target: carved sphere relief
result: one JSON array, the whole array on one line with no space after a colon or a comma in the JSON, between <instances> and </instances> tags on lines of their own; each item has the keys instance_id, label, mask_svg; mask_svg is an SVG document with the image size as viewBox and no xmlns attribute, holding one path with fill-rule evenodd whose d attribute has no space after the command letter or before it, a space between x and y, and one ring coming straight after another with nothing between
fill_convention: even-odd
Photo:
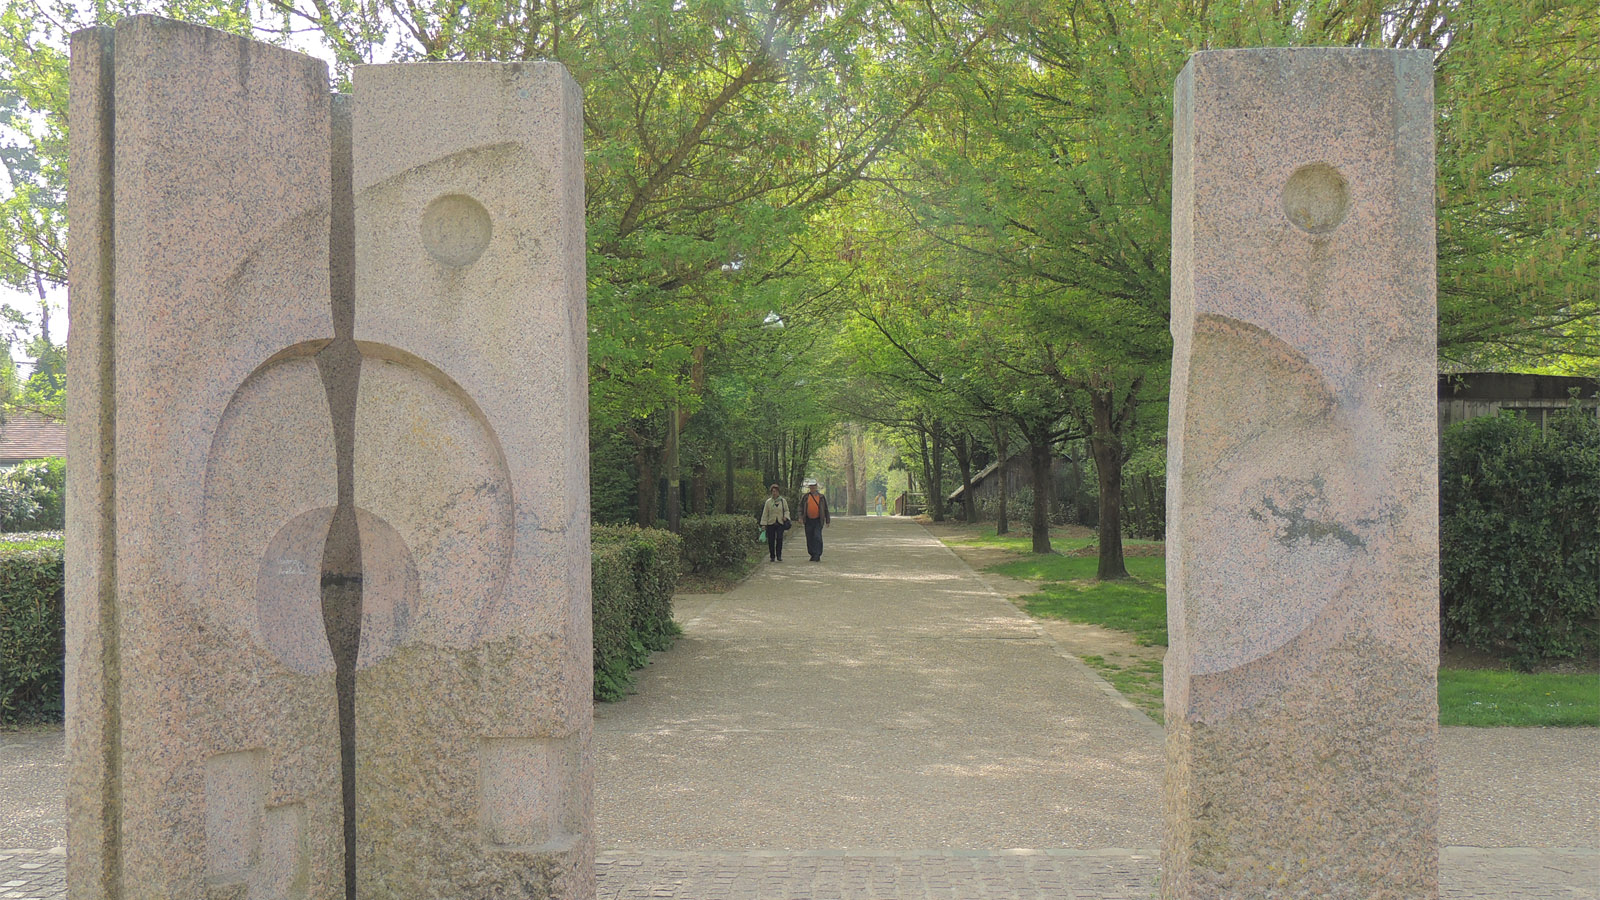
<instances>
[{"instance_id":1,"label":"carved sphere relief","mask_svg":"<svg viewBox=\"0 0 1600 900\"><path fill-rule=\"evenodd\" d=\"M1192 344L1192 382L1212 386L1207 408L1192 400L1189 414L1209 423L1232 417L1235 427L1189 432L1184 448L1186 476L1182 488L1186 527L1201 533L1225 535L1230 554L1187 558L1187 615L1201 616L1214 625L1189 637L1193 674L1211 674L1240 668L1285 646L1313 626L1345 588L1344 581L1366 549L1356 523L1360 516L1358 454L1339 418L1337 399L1320 371L1293 348L1257 326L1220 316L1197 317Z\"/></svg>"},{"instance_id":2,"label":"carved sphere relief","mask_svg":"<svg viewBox=\"0 0 1600 900\"><path fill-rule=\"evenodd\" d=\"M262 642L289 670L302 673L333 673L335 667L323 619L321 580L324 551L334 508L307 511L285 523L274 537L262 557L256 579L256 602ZM404 540L388 522L359 507L357 511L362 558L361 621L358 667L369 667L387 656L403 642L418 601L418 574L414 559Z\"/></svg>"},{"instance_id":3,"label":"carved sphere relief","mask_svg":"<svg viewBox=\"0 0 1600 900\"><path fill-rule=\"evenodd\" d=\"M1295 226L1311 234L1322 234L1330 232L1339 226L1348 215L1350 200L1348 183L1336 168L1325 163L1314 163L1299 168L1290 176L1282 192L1283 207L1286 215Z\"/></svg>"},{"instance_id":4,"label":"carved sphere relief","mask_svg":"<svg viewBox=\"0 0 1600 900\"><path fill-rule=\"evenodd\" d=\"M470 265L478 259L487 247L492 237L492 222L489 213L479 202L468 196L459 194L448 194L436 198L424 209L420 224L422 241L429 254L445 265L458 268Z\"/></svg>"}]
</instances>

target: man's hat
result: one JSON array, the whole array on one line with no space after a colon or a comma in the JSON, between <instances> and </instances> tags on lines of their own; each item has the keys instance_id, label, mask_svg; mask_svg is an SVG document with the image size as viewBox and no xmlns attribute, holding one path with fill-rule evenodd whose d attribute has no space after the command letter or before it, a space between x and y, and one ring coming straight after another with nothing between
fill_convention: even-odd
<instances>
[{"instance_id":1,"label":"man's hat","mask_svg":"<svg viewBox=\"0 0 1600 900\"><path fill-rule=\"evenodd\" d=\"M814 479L806 479L804 482L804 486L815 486L819 483Z\"/></svg>"}]
</instances>

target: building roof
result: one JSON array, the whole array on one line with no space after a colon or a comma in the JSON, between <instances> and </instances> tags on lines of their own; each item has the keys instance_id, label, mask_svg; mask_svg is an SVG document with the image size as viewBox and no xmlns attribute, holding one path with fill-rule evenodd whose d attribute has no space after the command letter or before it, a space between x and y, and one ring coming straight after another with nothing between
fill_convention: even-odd
<instances>
[{"instance_id":1,"label":"building roof","mask_svg":"<svg viewBox=\"0 0 1600 900\"><path fill-rule=\"evenodd\" d=\"M50 419L33 412L13 412L6 416L4 423L0 423L0 461L11 462L52 457L65 457L67 450L67 431L64 423Z\"/></svg>"}]
</instances>

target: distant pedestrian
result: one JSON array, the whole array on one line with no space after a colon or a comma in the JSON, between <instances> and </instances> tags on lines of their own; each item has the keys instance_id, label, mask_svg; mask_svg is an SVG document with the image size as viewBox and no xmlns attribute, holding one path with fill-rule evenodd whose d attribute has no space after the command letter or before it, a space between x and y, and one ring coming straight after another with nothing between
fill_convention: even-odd
<instances>
[{"instance_id":1,"label":"distant pedestrian","mask_svg":"<svg viewBox=\"0 0 1600 900\"><path fill-rule=\"evenodd\" d=\"M818 483L814 480L806 480L807 491L801 499L802 517L810 561L819 561L823 550L822 528L831 521L826 498L819 491Z\"/></svg>"},{"instance_id":2,"label":"distant pedestrian","mask_svg":"<svg viewBox=\"0 0 1600 900\"><path fill-rule=\"evenodd\" d=\"M769 491L769 496L765 501L759 522L766 530L766 540L769 550L769 559L774 562L782 560L783 533L790 527L790 510L778 484L771 484Z\"/></svg>"}]
</instances>

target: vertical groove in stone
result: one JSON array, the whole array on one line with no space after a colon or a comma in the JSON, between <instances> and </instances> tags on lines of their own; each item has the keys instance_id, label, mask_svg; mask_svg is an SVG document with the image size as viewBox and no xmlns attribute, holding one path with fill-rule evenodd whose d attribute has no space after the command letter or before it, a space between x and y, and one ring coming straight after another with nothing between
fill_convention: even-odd
<instances>
[{"instance_id":1,"label":"vertical groove in stone","mask_svg":"<svg viewBox=\"0 0 1600 900\"><path fill-rule=\"evenodd\" d=\"M324 623L334 661L340 741L345 893L349 900L356 898L355 675L360 643L362 592L362 559L353 485L355 412L361 361L354 339L354 252L351 123L349 98L335 94L332 104L332 176L329 271L334 340L315 357L328 399L336 448L337 504L324 548L321 582Z\"/></svg>"},{"instance_id":2,"label":"vertical groove in stone","mask_svg":"<svg viewBox=\"0 0 1600 900\"><path fill-rule=\"evenodd\" d=\"M106 839L103 852L108 897L122 897L121 822L120 620L117 605L116 503L115 498L117 454L115 436L115 252L115 183L113 178L115 138L114 41L109 33L104 42L102 69L104 138L101 165L104 212L104 267L102 271L103 302L99 311L103 337L97 348L105 378L100 387L103 414L100 430L105 470L100 492L103 505L102 519L112 540L107 544L103 559L100 596L103 617L104 715L105 756L108 778Z\"/></svg>"}]
</instances>

